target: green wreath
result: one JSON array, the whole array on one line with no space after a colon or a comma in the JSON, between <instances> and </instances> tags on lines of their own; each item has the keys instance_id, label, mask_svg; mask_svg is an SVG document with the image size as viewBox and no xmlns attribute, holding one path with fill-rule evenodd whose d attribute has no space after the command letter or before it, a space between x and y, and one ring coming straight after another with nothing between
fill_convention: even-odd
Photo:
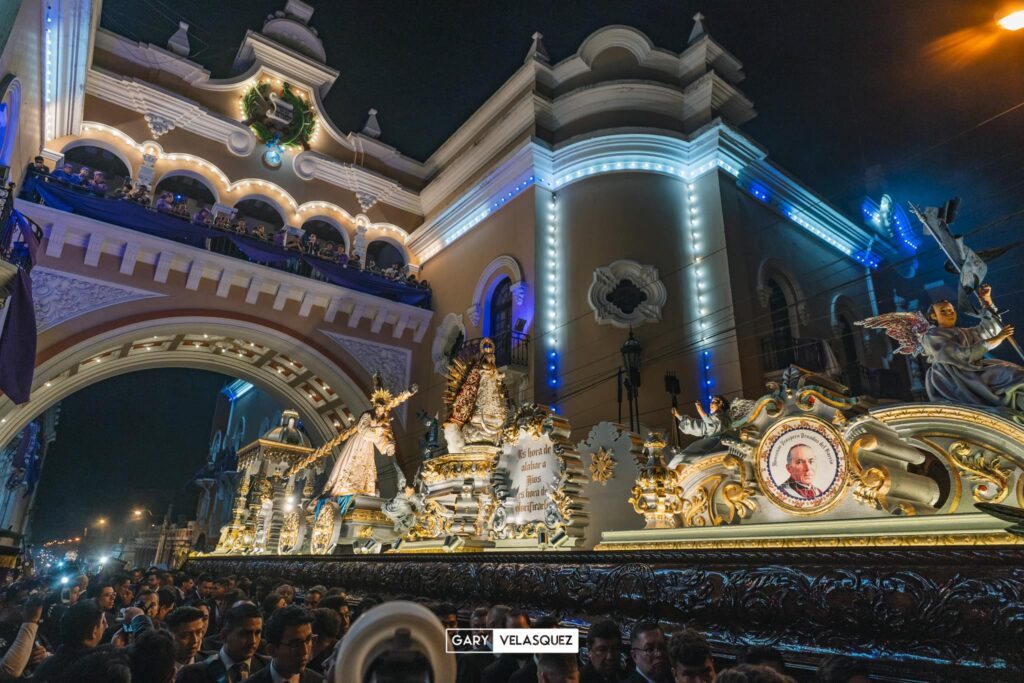
<instances>
[{"instance_id":1,"label":"green wreath","mask_svg":"<svg viewBox=\"0 0 1024 683\"><path fill-rule=\"evenodd\" d=\"M298 148L309 149L309 141L315 128L315 115L310 106L293 92L289 84L285 82L282 87L280 97L293 107L293 121L285 130L273 129L267 125L264 118L266 109L269 105L271 89L269 83L259 83L248 90L243 97L243 111L245 118L244 124L248 125L261 143L266 144L277 138L278 144L285 148Z\"/></svg>"}]
</instances>

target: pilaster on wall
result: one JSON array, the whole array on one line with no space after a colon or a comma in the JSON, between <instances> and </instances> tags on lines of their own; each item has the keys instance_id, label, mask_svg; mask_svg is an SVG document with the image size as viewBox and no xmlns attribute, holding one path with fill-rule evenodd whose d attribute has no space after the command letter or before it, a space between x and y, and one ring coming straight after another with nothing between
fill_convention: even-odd
<instances>
[{"instance_id":1,"label":"pilaster on wall","mask_svg":"<svg viewBox=\"0 0 1024 683\"><path fill-rule=\"evenodd\" d=\"M42 17L42 52L43 74L42 87L44 143L56 138L78 134L82 122L86 77L92 57L94 30L98 25L102 3L97 0L45 0L45 5Z\"/></svg>"}]
</instances>

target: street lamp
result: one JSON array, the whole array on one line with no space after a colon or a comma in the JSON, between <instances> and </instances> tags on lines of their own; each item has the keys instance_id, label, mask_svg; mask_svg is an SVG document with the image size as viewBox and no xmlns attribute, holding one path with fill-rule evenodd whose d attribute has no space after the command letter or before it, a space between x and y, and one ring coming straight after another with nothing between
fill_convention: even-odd
<instances>
[{"instance_id":1,"label":"street lamp","mask_svg":"<svg viewBox=\"0 0 1024 683\"><path fill-rule=\"evenodd\" d=\"M630 425L631 431L637 432L639 428L639 408L637 399L640 382L640 377L642 346L634 336L630 327L629 337L620 349L625 369L625 384L630 414Z\"/></svg>"},{"instance_id":2,"label":"street lamp","mask_svg":"<svg viewBox=\"0 0 1024 683\"><path fill-rule=\"evenodd\" d=\"M1006 30L1013 31L1021 30L1024 26L1024 10L1019 10L1006 15L998 20L999 26Z\"/></svg>"}]
</instances>

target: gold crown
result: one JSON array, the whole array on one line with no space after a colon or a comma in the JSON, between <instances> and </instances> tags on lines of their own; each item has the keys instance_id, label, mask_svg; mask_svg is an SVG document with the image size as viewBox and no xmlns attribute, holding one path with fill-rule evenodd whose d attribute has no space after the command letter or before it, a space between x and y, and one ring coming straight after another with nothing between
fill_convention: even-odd
<instances>
[{"instance_id":1,"label":"gold crown","mask_svg":"<svg viewBox=\"0 0 1024 683\"><path fill-rule=\"evenodd\" d=\"M493 341L489 338L483 338L480 343L480 352L484 354L495 353L496 347Z\"/></svg>"},{"instance_id":2,"label":"gold crown","mask_svg":"<svg viewBox=\"0 0 1024 683\"><path fill-rule=\"evenodd\" d=\"M373 383L374 389L370 396L371 405L386 405L392 401L393 397L392 393L384 387L379 373L374 373L373 378Z\"/></svg>"}]
</instances>

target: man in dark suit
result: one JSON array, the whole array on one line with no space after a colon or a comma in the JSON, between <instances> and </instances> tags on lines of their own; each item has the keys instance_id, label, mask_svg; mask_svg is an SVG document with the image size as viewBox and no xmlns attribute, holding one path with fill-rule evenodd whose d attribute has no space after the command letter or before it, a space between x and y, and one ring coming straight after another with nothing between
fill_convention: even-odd
<instances>
[{"instance_id":1,"label":"man in dark suit","mask_svg":"<svg viewBox=\"0 0 1024 683\"><path fill-rule=\"evenodd\" d=\"M580 683L618 683L624 676L620 659L621 655L622 636L621 631L616 623L610 620L593 623L587 633L588 661L580 673Z\"/></svg>"},{"instance_id":2,"label":"man in dark suit","mask_svg":"<svg viewBox=\"0 0 1024 683\"><path fill-rule=\"evenodd\" d=\"M531 654L518 654L504 653L484 669L480 679L482 683L508 683L511 677L522 669L531 659ZM519 628L530 629L530 622L528 614L522 610L511 610L507 615L504 628Z\"/></svg>"},{"instance_id":3,"label":"man in dark suit","mask_svg":"<svg viewBox=\"0 0 1024 683\"><path fill-rule=\"evenodd\" d=\"M223 644L218 653L202 662L185 667L179 671L175 683L237 683L265 668L269 660L256 653L261 639L262 619L258 608L250 604L242 604L228 610L225 615L221 638Z\"/></svg>"},{"instance_id":4,"label":"man in dark suit","mask_svg":"<svg viewBox=\"0 0 1024 683\"><path fill-rule=\"evenodd\" d=\"M662 630L657 623L649 621L641 621L636 624L632 632L630 642L630 655L637 667L630 676L623 683L672 683L672 677L668 647L668 643Z\"/></svg>"},{"instance_id":5,"label":"man in dark suit","mask_svg":"<svg viewBox=\"0 0 1024 683\"><path fill-rule=\"evenodd\" d=\"M322 675L306 668L311 658L315 637L312 630L313 616L305 609L295 605L276 609L268 620L266 630L267 651L271 658L270 664L247 679L245 683L319 683L325 680Z\"/></svg>"}]
</instances>

